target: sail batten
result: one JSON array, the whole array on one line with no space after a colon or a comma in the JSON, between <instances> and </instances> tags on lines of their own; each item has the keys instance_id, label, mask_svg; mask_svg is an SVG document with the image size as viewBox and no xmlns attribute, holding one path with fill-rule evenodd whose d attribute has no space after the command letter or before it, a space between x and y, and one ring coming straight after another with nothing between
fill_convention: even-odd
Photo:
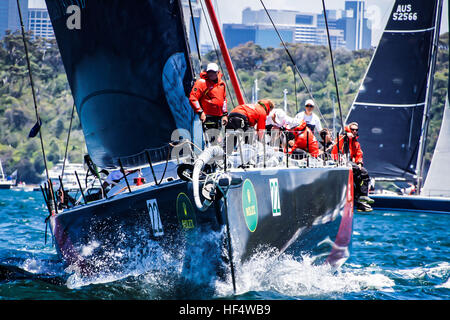
<instances>
[{"instance_id":1,"label":"sail batten","mask_svg":"<svg viewBox=\"0 0 450 320\"><path fill-rule=\"evenodd\" d=\"M413 0L396 0L382 36L373 56L362 84L354 101L346 120L347 124L354 121L359 123L359 140L364 151L364 164L372 177L413 181L417 179L417 163L423 119L427 104L428 81L433 54L432 49L436 28L436 13L438 0L427 1Z\"/></svg>"},{"instance_id":2,"label":"sail batten","mask_svg":"<svg viewBox=\"0 0 450 320\"><path fill-rule=\"evenodd\" d=\"M385 30L384 33L418 33L430 31L434 31L435 29L435 27L431 27L431 28L424 29L410 30L402 30L404 29L398 30Z\"/></svg>"},{"instance_id":3,"label":"sail batten","mask_svg":"<svg viewBox=\"0 0 450 320\"><path fill-rule=\"evenodd\" d=\"M384 107L388 108L399 107L414 107L421 106L425 105L426 102L419 103L415 104L385 104L377 103L359 102L355 102L354 105L358 105L378 107Z\"/></svg>"},{"instance_id":4,"label":"sail batten","mask_svg":"<svg viewBox=\"0 0 450 320\"><path fill-rule=\"evenodd\" d=\"M134 157L147 150L162 147L171 141L172 132L179 127L191 132L193 116L187 97L193 79L189 56L180 1L136 0L98 0L72 1L46 0L47 8L49 13L85 138L88 151L93 161L100 167L117 167L120 158L125 167L140 165L144 157ZM71 18L71 13L66 13L71 4L79 7L80 28L68 28L68 22Z\"/></svg>"}]
</instances>

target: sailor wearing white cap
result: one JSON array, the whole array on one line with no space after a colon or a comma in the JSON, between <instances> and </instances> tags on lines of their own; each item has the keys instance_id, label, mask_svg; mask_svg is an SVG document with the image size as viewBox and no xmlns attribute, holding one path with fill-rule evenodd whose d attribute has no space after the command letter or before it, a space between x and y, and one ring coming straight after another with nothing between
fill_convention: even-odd
<instances>
[{"instance_id":1,"label":"sailor wearing white cap","mask_svg":"<svg viewBox=\"0 0 450 320\"><path fill-rule=\"evenodd\" d=\"M207 72L211 71L218 72L219 70L219 68L217 64L215 63L209 63L207 66L206 70Z\"/></svg>"},{"instance_id":2,"label":"sailor wearing white cap","mask_svg":"<svg viewBox=\"0 0 450 320\"><path fill-rule=\"evenodd\" d=\"M308 99L305 103L305 111L299 112L295 117L295 119L300 121L304 120L309 128L310 128L312 132L315 132L316 127L319 133L322 129L320 118L315 114L313 112L315 105L314 101L312 99Z\"/></svg>"},{"instance_id":3,"label":"sailor wearing white cap","mask_svg":"<svg viewBox=\"0 0 450 320\"><path fill-rule=\"evenodd\" d=\"M212 128L219 129L222 125L226 125L228 121L226 90L226 84L222 79L223 75L219 70L217 63L209 63L204 71L200 73L199 78L195 83L191 91L189 98L190 104L196 114L198 114L205 130Z\"/></svg>"}]
</instances>

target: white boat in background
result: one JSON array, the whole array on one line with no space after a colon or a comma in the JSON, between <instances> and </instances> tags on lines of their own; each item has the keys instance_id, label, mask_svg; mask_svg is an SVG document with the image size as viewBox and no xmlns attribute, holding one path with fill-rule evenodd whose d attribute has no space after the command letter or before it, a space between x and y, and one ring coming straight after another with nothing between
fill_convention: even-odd
<instances>
[{"instance_id":1,"label":"white boat in background","mask_svg":"<svg viewBox=\"0 0 450 320\"><path fill-rule=\"evenodd\" d=\"M8 180L5 176L3 169L1 159L0 162L0 189L9 189L13 186L15 185L15 180L12 179Z\"/></svg>"},{"instance_id":2,"label":"white boat in background","mask_svg":"<svg viewBox=\"0 0 450 320\"><path fill-rule=\"evenodd\" d=\"M83 189L86 187L86 181L85 179L87 171L85 168L83 163L70 163L68 159L65 160L65 167L64 164L64 160L60 158L59 162L48 171L49 177L52 182L54 191L58 190L60 185L60 176L65 190L70 191L76 191L80 189L76 176L76 173L80 179L80 183ZM46 179L46 175L45 170L42 175L43 177L42 185L47 182ZM90 177L87 182L88 186L93 183L94 178ZM64 167L64 173L63 170L63 165Z\"/></svg>"},{"instance_id":3,"label":"white boat in background","mask_svg":"<svg viewBox=\"0 0 450 320\"><path fill-rule=\"evenodd\" d=\"M28 192L35 191L39 191L39 186L35 185L28 185L24 182L20 182L16 185L12 187L11 186L11 190L16 191L23 191Z\"/></svg>"}]
</instances>

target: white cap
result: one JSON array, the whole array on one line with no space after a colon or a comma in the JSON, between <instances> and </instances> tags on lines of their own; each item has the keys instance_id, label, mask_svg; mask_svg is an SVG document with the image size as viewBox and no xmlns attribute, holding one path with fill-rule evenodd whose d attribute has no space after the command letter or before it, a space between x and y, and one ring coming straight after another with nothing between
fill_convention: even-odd
<instances>
[{"instance_id":1,"label":"white cap","mask_svg":"<svg viewBox=\"0 0 450 320\"><path fill-rule=\"evenodd\" d=\"M219 71L219 68L217 64L215 63L209 63L207 66L206 71L209 72L207 71L212 71L216 72Z\"/></svg>"},{"instance_id":2,"label":"white cap","mask_svg":"<svg viewBox=\"0 0 450 320\"><path fill-rule=\"evenodd\" d=\"M312 99L308 99L307 101L306 99L305 106L307 105L310 105L315 106L315 104L313 100Z\"/></svg>"}]
</instances>

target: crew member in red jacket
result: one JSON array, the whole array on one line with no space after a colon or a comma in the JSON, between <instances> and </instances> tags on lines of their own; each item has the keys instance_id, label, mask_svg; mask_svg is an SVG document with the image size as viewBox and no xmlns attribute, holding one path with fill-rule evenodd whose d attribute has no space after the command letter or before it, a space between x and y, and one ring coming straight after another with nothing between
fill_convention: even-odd
<instances>
[{"instance_id":1,"label":"crew member in red jacket","mask_svg":"<svg viewBox=\"0 0 450 320\"><path fill-rule=\"evenodd\" d=\"M211 63L207 65L206 71L200 72L200 78L195 83L191 91L189 99L191 105L195 113L198 114L205 130L212 128L219 129L228 122L227 111L226 86L225 82L222 79L223 75L219 70L218 64Z\"/></svg>"},{"instance_id":2,"label":"crew member in red jacket","mask_svg":"<svg viewBox=\"0 0 450 320\"><path fill-rule=\"evenodd\" d=\"M231 111L229 115L229 121L225 129L235 130L242 129L244 132L251 128L256 126L256 130L258 131L258 135L260 140L263 136L266 124L266 119L271 110L274 108L274 103L270 100L260 100L255 104L243 104L238 106Z\"/></svg>"},{"instance_id":3,"label":"crew member in red jacket","mask_svg":"<svg viewBox=\"0 0 450 320\"><path fill-rule=\"evenodd\" d=\"M367 171L363 166L363 152L360 144L357 139L358 137L358 132L359 128L358 123L354 122L345 127L345 135L340 135L338 143L336 143L332 150L332 155L335 160L338 158L338 144L339 146L339 150L341 154L345 154L346 149L348 148L350 159L352 166L354 178L354 195L356 206L358 211L364 211L368 212L373 210L370 205L374 200L368 197L370 177Z\"/></svg>"},{"instance_id":4,"label":"crew member in red jacket","mask_svg":"<svg viewBox=\"0 0 450 320\"><path fill-rule=\"evenodd\" d=\"M294 128L289 130L293 135L294 139L289 141L288 143L291 148L288 151L289 154L297 153L296 154L305 152L310 154L314 157L317 157L319 154L319 146L318 142L313 133L304 120L302 120L300 125ZM303 151L299 151L299 149Z\"/></svg>"},{"instance_id":5,"label":"crew member in red jacket","mask_svg":"<svg viewBox=\"0 0 450 320\"><path fill-rule=\"evenodd\" d=\"M339 145L339 150L341 154L345 154L345 149L348 143L349 152L350 156L350 160L356 164L362 166L363 162L363 152L361 148L360 144L357 140L358 134L358 125L356 122L352 122L351 124L345 127L345 135L340 135L339 140L334 146L331 153L332 153L333 159L337 160L338 148Z\"/></svg>"}]
</instances>

